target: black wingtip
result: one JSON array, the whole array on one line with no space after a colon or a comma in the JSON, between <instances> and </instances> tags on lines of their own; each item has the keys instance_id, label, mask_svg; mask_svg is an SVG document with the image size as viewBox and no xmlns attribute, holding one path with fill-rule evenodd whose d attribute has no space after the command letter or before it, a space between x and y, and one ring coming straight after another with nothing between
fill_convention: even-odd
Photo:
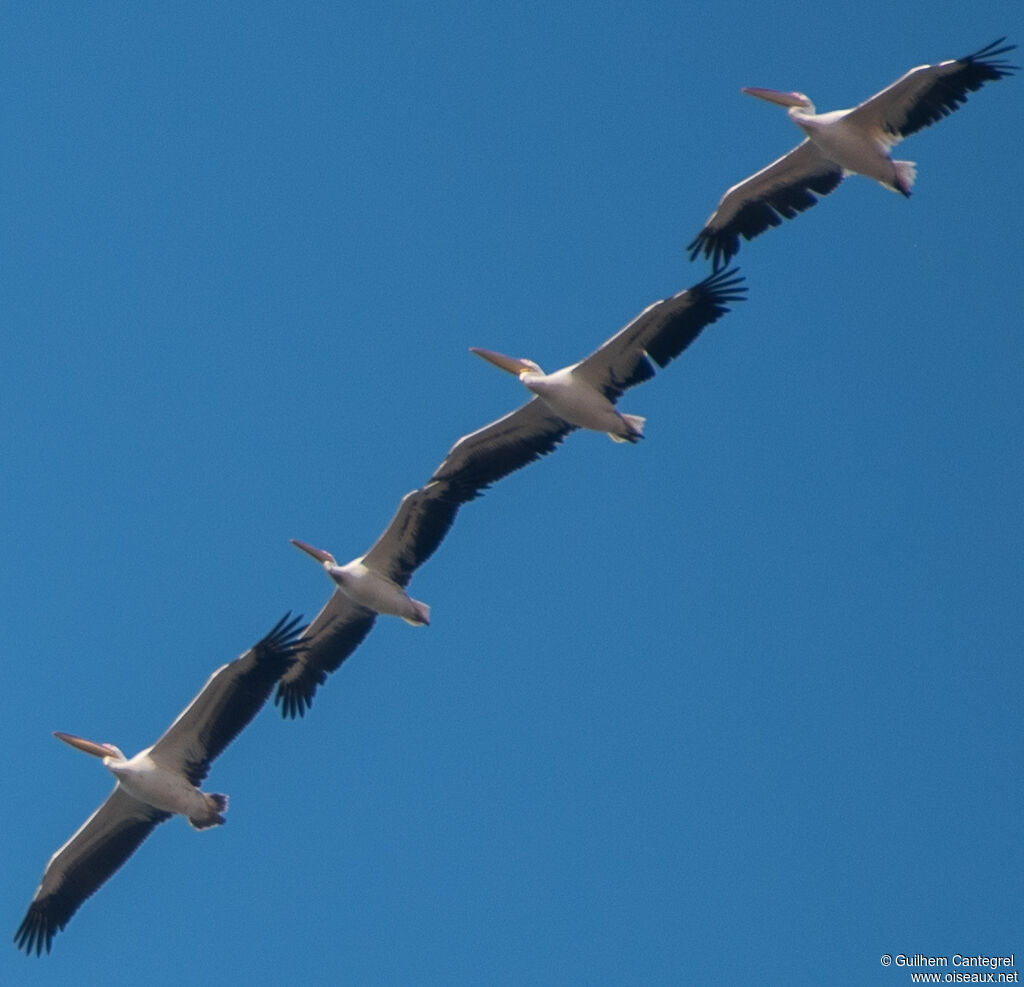
<instances>
[{"instance_id":1,"label":"black wingtip","mask_svg":"<svg viewBox=\"0 0 1024 987\"><path fill-rule=\"evenodd\" d=\"M921 95L917 103L908 113L905 120L896 128L890 128L901 137L906 137L934 124L956 111L968 101L968 94L979 91L985 84L1011 75L1019 71L1019 67L997 59L998 56L1015 49L1017 45L1002 45L1006 38L1000 38L974 53L941 65L947 67Z\"/></svg>"},{"instance_id":2,"label":"black wingtip","mask_svg":"<svg viewBox=\"0 0 1024 987\"><path fill-rule=\"evenodd\" d=\"M282 718L289 719L303 718L307 709L311 707L313 694L307 694L291 685L279 684L273 701L280 709Z\"/></svg>"},{"instance_id":3,"label":"black wingtip","mask_svg":"<svg viewBox=\"0 0 1024 987\"><path fill-rule=\"evenodd\" d=\"M998 60L998 57L1016 49L1016 44L1002 45L1007 38L1004 36L977 51L958 60L973 69L977 74L968 87L972 91L976 91L985 81L996 81L1020 71L1020 66L1014 65L1004 60Z\"/></svg>"},{"instance_id":4,"label":"black wingtip","mask_svg":"<svg viewBox=\"0 0 1024 987\"><path fill-rule=\"evenodd\" d=\"M959 60L969 62L987 61L994 66L1007 69L1011 72L1020 70L1020 66L1014 66L1003 63L994 63L990 60L1014 50L1019 46L1015 43L1003 45L1007 36L1003 36L975 52Z\"/></svg>"},{"instance_id":5,"label":"black wingtip","mask_svg":"<svg viewBox=\"0 0 1024 987\"><path fill-rule=\"evenodd\" d=\"M51 951L53 937L62 926L55 928L40 910L33 904L29 909L13 938L18 949L23 951L28 955L41 956L44 950L48 955Z\"/></svg>"},{"instance_id":6,"label":"black wingtip","mask_svg":"<svg viewBox=\"0 0 1024 987\"><path fill-rule=\"evenodd\" d=\"M712 295L716 303L723 305L745 300L748 289L744 283L745 279L737 266L728 267L724 266L716 269L695 287Z\"/></svg>"},{"instance_id":7,"label":"black wingtip","mask_svg":"<svg viewBox=\"0 0 1024 987\"><path fill-rule=\"evenodd\" d=\"M717 272L727 266L739 249L739 237L727 230L717 232L705 227L685 249L689 252L689 261L694 262L702 256L711 262L713 272Z\"/></svg>"},{"instance_id":8,"label":"black wingtip","mask_svg":"<svg viewBox=\"0 0 1024 987\"><path fill-rule=\"evenodd\" d=\"M271 649L277 653L285 651L292 653L300 648L299 639L308 626L303 624L303 616L300 614L293 617L291 611L288 611L261 640L257 645Z\"/></svg>"}]
</instances>

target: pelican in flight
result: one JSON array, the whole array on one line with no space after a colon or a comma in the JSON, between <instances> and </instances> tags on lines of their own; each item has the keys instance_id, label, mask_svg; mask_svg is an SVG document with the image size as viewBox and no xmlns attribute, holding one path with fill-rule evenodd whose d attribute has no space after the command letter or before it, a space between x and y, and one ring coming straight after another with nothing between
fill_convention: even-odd
<instances>
[{"instance_id":1,"label":"pelican in flight","mask_svg":"<svg viewBox=\"0 0 1024 987\"><path fill-rule=\"evenodd\" d=\"M636 442L643 437L644 417L620 413L604 392L605 367L590 364L589 371L585 362L563 368L551 374L545 374L534 361L523 358L513 358L486 349L471 347L470 351L499 367L517 376L527 389L538 396L550 410L566 421L578 427L606 433L615 443Z\"/></svg>"},{"instance_id":2,"label":"pelican in flight","mask_svg":"<svg viewBox=\"0 0 1024 987\"><path fill-rule=\"evenodd\" d=\"M397 616L413 626L429 625L429 606L408 596L402 588L403 584L387 573L392 558L387 539L382 539L364 556L340 567L331 552L316 548L300 540L292 539L291 543L323 564L324 570L341 591L355 604L373 612ZM394 572L400 579L403 575Z\"/></svg>"},{"instance_id":3,"label":"pelican in flight","mask_svg":"<svg viewBox=\"0 0 1024 987\"><path fill-rule=\"evenodd\" d=\"M429 609L403 592L415 570L430 558L449 530L461 505L476 498L492 484L554 450L577 426L607 432L620 441L635 442L641 434L642 418L620 415L613 406L624 390L654 377L654 366L664 368L728 310L729 304L744 299L742 279L734 269L714 274L687 290L651 305L583 361L546 378L564 382L556 397L541 383L536 396L516 410L458 440L424 486L407 493L389 525L366 555L340 568L329 553L300 542L293 543L322 563L338 587L304 634L302 651L283 677L275 697L285 717L303 716L317 689L359 645L372 628L378 612L396 614L413 623L428 623ZM523 375L532 391L537 367L525 361L509 361L508 369ZM495 359L491 351L475 351Z\"/></svg>"},{"instance_id":4,"label":"pelican in flight","mask_svg":"<svg viewBox=\"0 0 1024 987\"><path fill-rule=\"evenodd\" d=\"M855 108L817 114L813 102L803 93L748 87L742 92L787 107L788 116L807 136L801 144L757 173L728 189L699 234L687 247L692 261L702 254L718 269L739 251L739 237L749 240L814 205L819 197L831 193L849 173L858 173L874 179L887 188L909 198L916 176L915 162L891 160L889 149L911 135L951 114L967 101L967 93L979 90L984 84L1011 75L1018 68L998 58L1017 47L1000 39L968 56L913 68L899 79Z\"/></svg>"},{"instance_id":5,"label":"pelican in flight","mask_svg":"<svg viewBox=\"0 0 1024 987\"><path fill-rule=\"evenodd\" d=\"M57 731L56 738L98 758L117 780L114 790L69 840L50 859L27 912L13 940L29 954L50 952L53 936L64 928L80 905L122 866L157 825L175 814L183 815L195 830L224 824L229 797L198 790L212 763L265 704L275 684L295 658L301 619L286 615L261 641L235 660L215 671L203 688L157 742L129 759L113 744L95 742Z\"/></svg>"}]
</instances>

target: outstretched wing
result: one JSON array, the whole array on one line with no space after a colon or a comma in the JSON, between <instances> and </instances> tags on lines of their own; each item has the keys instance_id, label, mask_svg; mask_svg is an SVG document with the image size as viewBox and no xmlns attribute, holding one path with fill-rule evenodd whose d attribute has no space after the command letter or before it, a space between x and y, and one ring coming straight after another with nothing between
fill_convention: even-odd
<instances>
[{"instance_id":1,"label":"outstretched wing","mask_svg":"<svg viewBox=\"0 0 1024 987\"><path fill-rule=\"evenodd\" d=\"M447 495L457 500L460 504L475 498L498 480L552 452L575 427L555 414L539 398L533 398L527 403L489 424L459 439L433 474L429 483L440 485Z\"/></svg>"},{"instance_id":2,"label":"outstretched wing","mask_svg":"<svg viewBox=\"0 0 1024 987\"><path fill-rule=\"evenodd\" d=\"M688 246L691 261L702 255L712 260L714 270L719 270L739 251L739 237L749 240L814 206L820 197L828 194L838 187L844 177L843 168L824 156L812 142L804 140L800 145L748 178L728 189L700 232Z\"/></svg>"},{"instance_id":3,"label":"outstretched wing","mask_svg":"<svg viewBox=\"0 0 1024 987\"><path fill-rule=\"evenodd\" d=\"M50 859L27 912L14 937L16 945L30 954L50 953L53 936L63 929L80 905L124 864L158 824L170 818L171 814L141 802L117 786L104 802Z\"/></svg>"},{"instance_id":4,"label":"outstretched wing","mask_svg":"<svg viewBox=\"0 0 1024 987\"><path fill-rule=\"evenodd\" d=\"M305 631L297 648L296 660L280 679L274 701L285 718L302 717L310 706L318 687L326 682L327 675L334 671L353 653L370 631L376 619L376 613L358 605L339 590L335 590L320 612Z\"/></svg>"},{"instance_id":5,"label":"outstretched wing","mask_svg":"<svg viewBox=\"0 0 1024 987\"><path fill-rule=\"evenodd\" d=\"M152 747L149 752L152 759L165 767L183 772L192 784L198 786L207 774L211 763L232 741L265 704L277 682L295 660L302 619L286 614L265 637L238 658L215 671L199 693Z\"/></svg>"},{"instance_id":6,"label":"outstretched wing","mask_svg":"<svg viewBox=\"0 0 1024 987\"><path fill-rule=\"evenodd\" d=\"M696 285L671 297L652 304L626 326L575 367L573 373L604 393L614 403L626 389L655 376L651 361L661 369L682 353L707 327L729 311L728 304L743 300L746 290L742 285L743 279L735 268L714 273Z\"/></svg>"},{"instance_id":7,"label":"outstretched wing","mask_svg":"<svg viewBox=\"0 0 1024 987\"><path fill-rule=\"evenodd\" d=\"M850 112L848 119L871 131L884 134L890 143L894 143L948 116L967 101L967 94L979 90L985 83L998 80L1012 74L1019 69L998 57L1014 49L1016 45L1001 45L1005 38L1001 38L969 56L913 68L892 84L862 103Z\"/></svg>"}]
</instances>

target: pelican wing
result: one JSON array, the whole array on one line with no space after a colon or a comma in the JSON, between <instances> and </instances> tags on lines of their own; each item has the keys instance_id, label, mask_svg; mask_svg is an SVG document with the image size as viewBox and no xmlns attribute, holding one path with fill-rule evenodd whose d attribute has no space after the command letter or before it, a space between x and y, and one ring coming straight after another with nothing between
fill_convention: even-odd
<instances>
[{"instance_id":1,"label":"pelican wing","mask_svg":"<svg viewBox=\"0 0 1024 987\"><path fill-rule=\"evenodd\" d=\"M170 817L171 813L154 808L134 798L118 785L102 804L48 862L41 882L14 939L18 947L30 953L50 952L53 936L63 929L80 905L122 866L157 825Z\"/></svg>"},{"instance_id":2,"label":"pelican wing","mask_svg":"<svg viewBox=\"0 0 1024 987\"><path fill-rule=\"evenodd\" d=\"M414 571L432 555L449 530L461 505L476 497L492 483L553 450L574 427L549 411L536 397L518 409L458 440L425 486L406 494L388 527L364 558L365 563L405 587Z\"/></svg>"},{"instance_id":3,"label":"pelican wing","mask_svg":"<svg viewBox=\"0 0 1024 987\"><path fill-rule=\"evenodd\" d=\"M538 398L534 397L524 405L489 424L459 439L431 477L430 484L439 484L447 496L455 499L460 504L476 498L491 485L511 473L552 452L576 427L555 414Z\"/></svg>"},{"instance_id":4,"label":"pelican wing","mask_svg":"<svg viewBox=\"0 0 1024 987\"><path fill-rule=\"evenodd\" d=\"M725 265L739 251L739 236L748 241L815 205L819 197L829 194L839 185L844 176L842 167L824 156L812 142L804 140L801 144L752 176L728 189L700 232L688 246L691 262L702 254L711 260L715 271Z\"/></svg>"},{"instance_id":5,"label":"pelican wing","mask_svg":"<svg viewBox=\"0 0 1024 987\"><path fill-rule=\"evenodd\" d=\"M277 682L295 660L298 635L302 632L301 618L286 614L265 637L238 658L215 671L200 692L151 748L150 756L163 767L183 772L191 783L198 786L207 775L210 764L234 739L264 705Z\"/></svg>"},{"instance_id":6,"label":"pelican wing","mask_svg":"<svg viewBox=\"0 0 1024 987\"><path fill-rule=\"evenodd\" d=\"M696 339L704 329L729 311L729 303L743 300L746 289L742 285L743 280L735 268L717 272L689 289L651 305L574 368L573 374L601 391L614 403L626 389L655 376L651 361L663 369Z\"/></svg>"},{"instance_id":7,"label":"pelican wing","mask_svg":"<svg viewBox=\"0 0 1024 987\"><path fill-rule=\"evenodd\" d=\"M326 682L327 675L337 669L355 650L367 635L375 622L376 614L358 605L340 591L336 590L303 634L297 653L297 659L280 679L274 701L281 708L282 716L289 718L302 717L310 706L318 687Z\"/></svg>"},{"instance_id":8,"label":"pelican wing","mask_svg":"<svg viewBox=\"0 0 1024 987\"><path fill-rule=\"evenodd\" d=\"M1019 68L997 58L1014 49L1016 45L1000 46L1006 38L1001 38L969 56L913 68L895 82L850 111L848 119L892 144L948 116L967 101L967 93L979 90L984 84L1010 75Z\"/></svg>"},{"instance_id":9,"label":"pelican wing","mask_svg":"<svg viewBox=\"0 0 1024 987\"><path fill-rule=\"evenodd\" d=\"M461 502L440 484L429 483L424 487L411 491L404 496L391 522L364 557L365 563L403 587L407 585L413 572L430 557L441 543L454 521Z\"/></svg>"}]
</instances>

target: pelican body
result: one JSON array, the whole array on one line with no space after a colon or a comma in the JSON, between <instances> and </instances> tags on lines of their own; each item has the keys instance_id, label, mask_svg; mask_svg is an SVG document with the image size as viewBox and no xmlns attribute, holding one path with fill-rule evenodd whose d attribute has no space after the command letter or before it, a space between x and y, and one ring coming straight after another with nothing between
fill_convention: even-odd
<instances>
[{"instance_id":1,"label":"pelican body","mask_svg":"<svg viewBox=\"0 0 1024 987\"><path fill-rule=\"evenodd\" d=\"M302 621L287 614L265 637L241 656L216 670L195 698L154 744L129 759L114 744L93 742L61 731L54 734L61 741L98 758L117 780L114 790L65 844L49 859L40 883L14 939L19 948L38 955L50 951L53 937L64 928L79 906L128 860L156 826L177 814L183 815L195 830L223 825L228 803L227 795L202 792L199 787L213 762L265 704L279 679L294 662Z\"/></svg>"},{"instance_id":2,"label":"pelican body","mask_svg":"<svg viewBox=\"0 0 1024 987\"><path fill-rule=\"evenodd\" d=\"M621 413L610 400L581 373L577 372L582 365L578 363L546 375L533 360L511 358L487 349L471 347L472 352L502 369L515 374L526 388L538 396L551 411L568 422L578 427L605 433L614 441L636 443L643 435L644 417Z\"/></svg>"},{"instance_id":3,"label":"pelican body","mask_svg":"<svg viewBox=\"0 0 1024 987\"><path fill-rule=\"evenodd\" d=\"M78 749L101 758L103 766L114 775L122 789L139 801L166 812L183 815L194 829L202 829L225 823L222 813L228 808L228 797L223 794L207 794L189 782L183 773L153 756L154 746L149 747L129 759L115 745L97 742L56 731L53 736Z\"/></svg>"},{"instance_id":4,"label":"pelican body","mask_svg":"<svg viewBox=\"0 0 1024 987\"><path fill-rule=\"evenodd\" d=\"M855 173L874 179L885 187L909 198L917 174L914 161L893 161L889 150L896 142L892 134L879 127L868 125L853 115L853 110L847 109L818 114L812 101L804 93L779 91L758 87L743 87L742 92L787 108L788 118L802 130L823 157L841 167L844 173Z\"/></svg>"},{"instance_id":5,"label":"pelican body","mask_svg":"<svg viewBox=\"0 0 1024 987\"><path fill-rule=\"evenodd\" d=\"M849 173L863 175L908 198L917 176L915 162L891 159L890 150L903 139L951 114L967 101L967 93L979 90L984 84L1011 75L1018 68L998 58L1017 45L1002 45L1002 38L970 55L912 69L898 80L854 108L818 114L812 101L802 93L746 86L741 92L786 107L789 119L805 133L804 142L753 175L728 189L696 238L688 246L691 261L702 254L711 259L716 271L738 252L740 237L749 240L814 205L819 198L834 191Z\"/></svg>"},{"instance_id":6,"label":"pelican body","mask_svg":"<svg viewBox=\"0 0 1024 987\"><path fill-rule=\"evenodd\" d=\"M339 565L332 554L296 539L292 539L292 544L321 562L324 570L341 591L355 604L375 613L397 616L411 625L420 626L429 624L430 609L428 605L411 598L396 581L374 568L366 561L369 555L358 558L344 565Z\"/></svg>"}]
</instances>

